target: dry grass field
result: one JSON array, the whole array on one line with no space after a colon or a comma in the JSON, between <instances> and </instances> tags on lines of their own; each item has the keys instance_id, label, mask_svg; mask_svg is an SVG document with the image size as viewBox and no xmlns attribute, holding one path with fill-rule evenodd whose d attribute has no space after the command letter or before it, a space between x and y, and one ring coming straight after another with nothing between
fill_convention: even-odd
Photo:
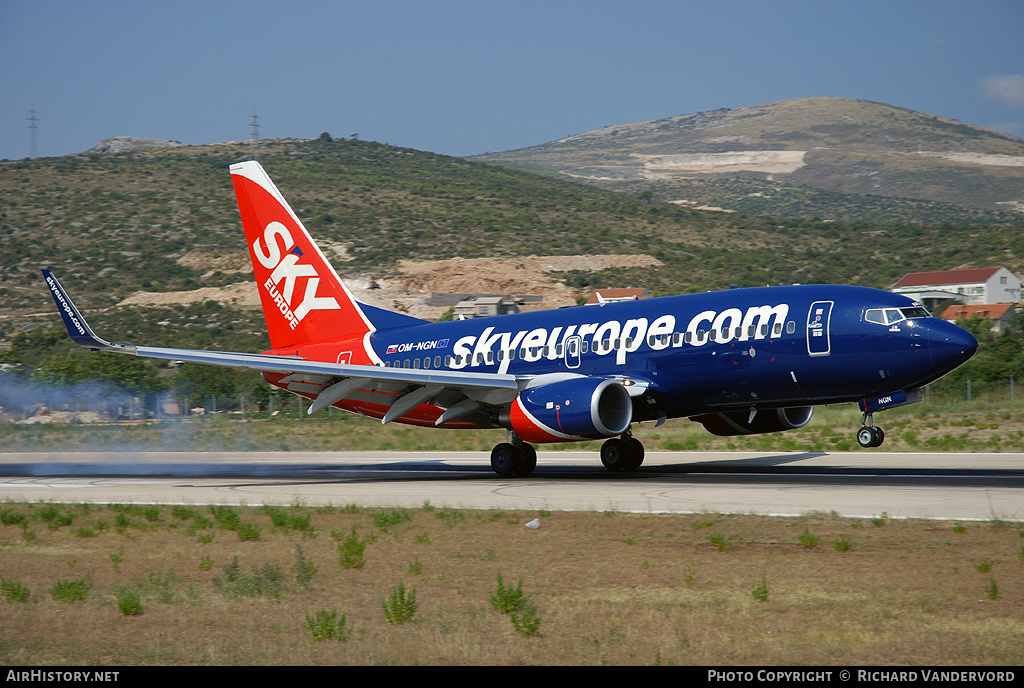
<instances>
[{"instance_id":1,"label":"dry grass field","mask_svg":"<svg viewBox=\"0 0 1024 688\"><path fill-rule=\"evenodd\" d=\"M0 505L0 663L7 665L408 665L1022 665L1024 655L1024 524L999 521L980 522L852 520L819 513L793 519L718 514L664 515L540 512L460 511L424 506L417 509L312 508L293 504L275 508L7 503ZM497 595L499 574L507 593L521 582L522 600ZM517 612L498 611L491 596L504 598ZM523 527L537 517L539 529Z\"/></svg>"}]
</instances>

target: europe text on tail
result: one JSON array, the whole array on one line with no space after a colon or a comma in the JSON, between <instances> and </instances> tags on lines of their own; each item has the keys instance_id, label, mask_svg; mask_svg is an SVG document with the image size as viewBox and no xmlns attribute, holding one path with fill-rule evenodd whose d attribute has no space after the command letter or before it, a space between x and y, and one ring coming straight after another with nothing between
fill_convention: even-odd
<instances>
[{"instance_id":1,"label":"europe text on tail","mask_svg":"<svg viewBox=\"0 0 1024 688\"><path fill-rule=\"evenodd\" d=\"M749 288L436 323L432 323L358 302L258 162L233 164L231 174L272 347L264 353L219 352L110 343L96 336L50 270L42 272L72 339L90 349L261 371L266 382L311 400L309 414L331 406L389 422L446 428L506 428L509 437L492 450L491 465L501 477L528 476L537 466L535 443L604 439L599 458L609 471L635 471L644 459L643 445L629 432L633 423L689 418L719 436L773 432L799 428L811 420L814 405L857 402L865 416L856 438L861 446L879 446L885 434L872 420L876 411L921 400L921 388L966 362L977 351L978 341L964 329L932 316L920 304L898 294L862 287L827 285Z\"/></svg>"}]
</instances>

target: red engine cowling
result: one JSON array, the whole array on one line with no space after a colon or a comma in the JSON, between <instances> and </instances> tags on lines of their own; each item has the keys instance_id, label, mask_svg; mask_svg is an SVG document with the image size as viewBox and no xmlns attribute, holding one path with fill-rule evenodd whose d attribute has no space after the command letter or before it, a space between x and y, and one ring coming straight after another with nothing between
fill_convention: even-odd
<instances>
[{"instance_id":1,"label":"red engine cowling","mask_svg":"<svg viewBox=\"0 0 1024 688\"><path fill-rule=\"evenodd\" d=\"M522 439L528 442L553 442L598 439L620 435L628 429L632 419L632 402L628 392L622 384L612 379L582 376L527 389L521 392L508 410L499 416L501 425L513 430Z\"/></svg>"},{"instance_id":2,"label":"red engine cowling","mask_svg":"<svg viewBox=\"0 0 1024 688\"><path fill-rule=\"evenodd\" d=\"M814 408L809 406L759 410L751 421L749 411L738 411L702 414L691 418L694 422L699 422L711 433L721 436L729 436L778 432L802 427L810 421Z\"/></svg>"}]
</instances>

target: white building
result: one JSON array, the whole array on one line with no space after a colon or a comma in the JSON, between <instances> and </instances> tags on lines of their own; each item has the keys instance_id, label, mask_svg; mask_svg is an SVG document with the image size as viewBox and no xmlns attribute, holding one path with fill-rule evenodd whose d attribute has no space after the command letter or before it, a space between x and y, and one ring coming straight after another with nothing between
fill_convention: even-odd
<instances>
[{"instance_id":1,"label":"white building","mask_svg":"<svg viewBox=\"0 0 1024 688\"><path fill-rule=\"evenodd\" d=\"M1015 303L1021 300L1021 280L1004 267L986 268L928 272L909 273L890 288L893 292L903 294L920 302L928 308L934 308L939 302L949 299L954 299L968 305L1007 303Z\"/></svg>"}]
</instances>

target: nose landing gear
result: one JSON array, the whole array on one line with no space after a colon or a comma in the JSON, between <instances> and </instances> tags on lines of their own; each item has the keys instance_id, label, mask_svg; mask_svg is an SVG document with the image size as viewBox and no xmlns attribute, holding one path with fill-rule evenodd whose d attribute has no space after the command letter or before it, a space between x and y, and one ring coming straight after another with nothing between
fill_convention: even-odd
<instances>
[{"instance_id":1,"label":"nose landing gear","mask_svg":"<svg viewBox=\"0 0 1024 688\"><path fill-rule=\"evenodd\" d=\"M873 414L869 413L864 413L863 420L863 425L858 431L856 436L858 444L862 447L866 448L877 447L881 446L884 441L884 431L879 427L873 426Z\"/></svg>"}]
</instances>

